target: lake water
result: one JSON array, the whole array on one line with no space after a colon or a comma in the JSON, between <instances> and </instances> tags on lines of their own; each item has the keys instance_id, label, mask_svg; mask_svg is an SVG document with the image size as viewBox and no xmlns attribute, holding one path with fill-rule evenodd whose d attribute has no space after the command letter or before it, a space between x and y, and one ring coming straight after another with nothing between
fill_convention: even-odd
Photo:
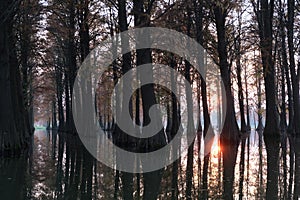
<instances>
[{"instance_id":1,"label":"lake water","mask_svg":"<svg viewBox=\"0 0 300 200\"><path fill-rule=\"evenodd\" d=\"M37 130L32 141L32 147L28 153L29 157L23 156L18 158L0 159L0 199L6 200L15 199L72 199L122 199L122 185L117 172L96 161L85 149L82 145L79 139L72 135L66 135L39 130ZM260 153L259 142L257 133L253 132L250 137L250 143L246 143L245 157L244 180L240 181L240 147L235 170L234 199L266 199L267 165L266 151L263 144ZM222 165L220 157L220 147L214 144L212 151L208 169L208 186L207 191L210 199L222 199ZM293 177L290 176L290 169L289 148L287 148L287 153L286 157L280 150L280 167L278 193L281 200L293 194ZM203 157L198 161L197 147L195 144L193 188L192 189L193 199L199 199L203 191L202 184ZM158 199L171 199L172 193L172 165L165 168L158 196ZM186 159L184 156L180 161L181 165L178 169L178 199L185 199L185 179ZM142 199L143 189L143 184L140 178L134 174L134 199ZM240 196L241 187L243 196Z\"/></svg>"}]
</instances>

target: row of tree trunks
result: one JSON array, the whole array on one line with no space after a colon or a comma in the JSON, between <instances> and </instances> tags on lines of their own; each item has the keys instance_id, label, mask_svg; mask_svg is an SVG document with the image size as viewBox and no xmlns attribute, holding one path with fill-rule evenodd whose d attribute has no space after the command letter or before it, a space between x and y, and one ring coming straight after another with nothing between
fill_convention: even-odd
<instances>
[{"instance_id":1,"label":"row of tree trunks","mask_svg":"<svg viewBox=\"0 0 300 200\"><path fill-rule=\"evenodd\" d=\"M19 154L27 145L30 134L31 127L29 127L28 114L25 109L21 81L20 72L18 66L18 62L16 53L15 42L13 27L15 11L18 6L17 1L5 1L0 4L0 15L5 17L1 19L0 26L0 93L6 96L0 99L0 110L1 108L0 117L0 156L7 156Z\"/></svg>"}]
</instances>

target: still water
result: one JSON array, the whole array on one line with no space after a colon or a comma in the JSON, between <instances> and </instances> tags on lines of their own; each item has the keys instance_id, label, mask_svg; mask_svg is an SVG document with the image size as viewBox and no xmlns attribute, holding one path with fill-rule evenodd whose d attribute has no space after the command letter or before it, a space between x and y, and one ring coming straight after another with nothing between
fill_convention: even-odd
<instances>
[{"instance_id":1,"label":"still water","mask_svg":"<svg viewBox=\"0 0 300 200\"><path fill-rule=\"evenodd\" d=\"M79 139L72 135L54 133L41 130L37 130L32 141L32 147L29 151L27 156L22 156L18 158L0 159L0 199L6 200L31 199L72 199L122 199L122 184L120 180L120 174L96 161L85 149L82 145ZM235 171L234 199L265 199L267 171L267 165L266 152L263 143L260 149L258 133L253 132L250 136L249 143L247 139L244 162L244 176L243 181L240 181L241 174L240 173L241 154L239 149ZM222 162L220 158L220 148L216 142L213 147L208 168L208 193L209 199L222 199ZM286 154L280 153L279 199L289 196L293 191L293 181L290 175L289 158L289 147ZM203 191L201 186L202 166L203 157L197 155L197 145L195 145L194 165L193 175L193 199L198 199ZM157 199L171 199L172 187L172 166L168 166L164 171L159 194ZM181 158L178 170L178 199L185 199L185 190L186 158ZM142 199L143 187L140 176L134 174L134 199ZM242 191L242 197L239 191Z\"/></svg>"}]
</instances>

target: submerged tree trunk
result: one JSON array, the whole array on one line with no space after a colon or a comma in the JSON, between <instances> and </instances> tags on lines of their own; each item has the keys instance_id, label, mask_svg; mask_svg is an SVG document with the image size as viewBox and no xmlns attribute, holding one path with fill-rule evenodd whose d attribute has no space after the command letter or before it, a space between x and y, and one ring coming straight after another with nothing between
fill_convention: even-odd
<instances>
[{"instance_id":1,"label":"submerged tree trunk","mask_svg":"<svg viewBox=\"0 0 300 200\"><path fill-rule=\"evenodd\" d=\"M200 75L199 79L200 85L198 92L199 91L200 93L200 88L201 86L201 93L203 110L204 130L203 128L204 147L204 151L205 155L204 156L203 171L201 191L202 191L200 195L199 193L201 199L207 199L208 197L208 169L210 156L210 152L213 139L213 133L211 129L209 131L209 128L211 124L208 105L207 91L207 87L205 78L207 78ZM196 17L196 28L197 42L199 42L201 46L203 44L203 1L201 0L199 1L195 0L193 2L195 15ZM201 165L200 160L201 150L201 146L200 146L202 134L201 135L201 130L198 129L198 135L197 133L199 150L198 152L199 156L199 160L198 165ZM203 59L199 61L199 67L205 67L204 64L204 58L200 58ZM201 121L199 116L199 124L201 124ZM200 99L198 103L199 105L200 103ZM199 114L200 112L200 107L199 109ZM201 174L199 173L199 178ZM220 122L219 125L220 127ZM208 136L207 138L205 137ZM200 185L200 180L199 183Z\"/></svg>"},{"instance_id":2,"label":"submerged tree trunk","mask_svg":"<svg viewBox=\"0 0 300 200\"><path fill-rule=\"evenodd\" d=\"M249 103L249 99L248 86L248 82L246 81L247 79L247 67L245 67L244 70L244 76L246 91L246 112L247 110L246 114L247 118L246 117L247 121L247 131L251 132L251 125L250 116Z\"/></svg>"},{"instance_id":3,"label":"submerged tree trunk","mask_svg":"<svg viewBox=\"0 0 300 200\"><path fill-rule=\"evenodd\" d=\"M238 98L240 111L241 125L240 129L242 134L241 145L240 157L239 172L240 177L239 178L239 199L242 200L243 198L243 186L244 182L245 164L245 148L247 137L248 131L246 123L244 105L244 98L243 89L242 76L241 55L241 18L242 20L241 15L242 14L238 13L238 35L236 41L235 39L236 55L236 70L237 74L238 94ZM249 118L249 113L247 109L247 117Z\"/></svg>"},{"instance_id":4,"label":"submerged tree trunk","mask_svg":"<svg viewBox=\"0 0 300 200\"><path fill-rule=\"evenodd\" d=\"M66 96L70 96L69 100L68 98L68 103L66 100L66 130L72 133L76 132L74 121L73 122L72 107L76 105L74 104L73 106L73 102L71 96L73 92L73 90L75 79L77 67L76 64L76 57L75 36L75 9L76 5L74 0L70 0L68 6L69 11L68 28L67 53L67 67L66 65L67 70L65 78L66 78L65 84L67 88L66 92ZM88 32L89 30L87 26L83 28L80 23L80 47L84 46L85 48L87 45L87 52L84 53L83 59L88 55L89 51L89 37L87 37L87 41L83 41L82 38L83 37L81 33L84 28L84 32ZM78 8L79 12L78 10L79 15L83 13ZM88 10L85 10L85 14L88 15Z\"/></svg>"},{"instance_id":5,"label":"submerged tree trunk","mask_svg":"<svg viewBox=\"0 0 300 200\"><path fill-rule=\"evenodd\" d=\"M58 112L59 128L58 126L59 131L62 131L64 128L65 119L64 115L63 104L63 89L62 76L61 69L58 68L58 65L61 64L58 60L55 67L56 85L56 92L58 108Z\"/></svg>"},{"instance_id":6,"label":"submerged tree trunk","mask_svg":"<svg viewBox=\"0 0 300 200\"><path fill-rule=\"evenodd\" d=\"M239 184L239 199L242 200L244 195L243 190L244 179L245 167L245 152L246 142L246 138L242 138L241 147L240 165L239 167L240 171Z\"/></svg>"},{"instance_id":7,"label":"submerged tree trunk","mask_svg":"<svg viewBox=\"0 0 300 200\"><path fill-rule=\"evenodd\" d=\"M225 5L215 4L213 10L214 8L214 13L217 31L218 44L219 64L221 73L221 77L223 81L225 89L226 97L226 113L224 125L223 129L221 133L220 140L221 148L223 156L223 179L224 195L224 199L233 199L233 190L234 174L234 170L239 142L239 131L236 119L234 107L234 102L233 95L231 89L231 82L228 62L227 57L226 34L225 25L227 13L227 9Z\"/></svg>"},{"instance_id":8,"label":"submerged tree trunk","mask_svg":"<svg viewBox=\"0 0 300 200\"><path fill-rule=\"evenodd\" d=\"M261 85L262 79L261 74L262 74L261 70L261 66L256 66L256 75L257 93L257 112L258 122L257 127L255 127L257 132L262 133L264 126L263 127L262 108L262 90ZM254 58L255 60L255 56L254 54Z\"/></svg>"},{"instance_id":9,"label":"submerged tree trunk","mask_svg":"<svg viewBox=\"0 0 300 200\"><path fill-rule=\"evenodd\" d=\"M266 199L278 199L278 190L279 152L280 137L279 124L279 120L276 99L275 71L274 62L272 56L272 41L273 43L272 34L272 26L274 7L274 1L272 0L270 2L266 1L261 1L259 5L254 7L258 20L260 41L262 62L263 66L263 71L265 84L266 102L266 121L265 128L263 133L266 146L267 154L267 166L268 170L267 177L267 186Z\"/></svg>"},{"instance_id":10,"label":"submerged tree trunk","mask_svg":"<svg viewBox=\"0 0 300 200\"><path fill-rule=\"evenodd\" d=\"M57 115L56 106L56 102L55 98L52 102L52 130L56 130L57 128Z\"/></svg>"}]
</instances>

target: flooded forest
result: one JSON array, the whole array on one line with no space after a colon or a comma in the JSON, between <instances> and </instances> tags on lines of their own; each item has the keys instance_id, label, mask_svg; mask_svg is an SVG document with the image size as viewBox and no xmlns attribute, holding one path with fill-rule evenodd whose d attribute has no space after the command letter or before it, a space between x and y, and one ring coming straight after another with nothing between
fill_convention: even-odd
<instances>
[{"instance_id":1,"label":"flooded forest","mask_svg":"<svg viewBox=\"0 0 300 200\"><path fill-rule=\"evenodd\" d=\"M300 2L293 0L66 0L1 0L0 5L0 104L0 199L6 200L99 199L149 200L164 199L176 200L209 199L267 199L273 199L300 200L300 26Z\"/></svg>"}]
</instances>

